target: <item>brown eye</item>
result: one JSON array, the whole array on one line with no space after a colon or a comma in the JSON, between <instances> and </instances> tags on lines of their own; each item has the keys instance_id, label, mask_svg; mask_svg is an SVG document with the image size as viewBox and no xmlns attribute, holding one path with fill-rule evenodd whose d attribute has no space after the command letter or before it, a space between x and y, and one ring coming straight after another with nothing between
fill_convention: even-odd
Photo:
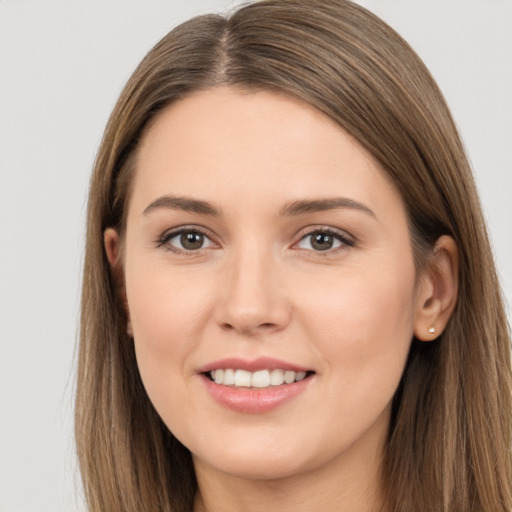
<instances>
[{"instance_id":1,"label":"brown eye","mask_svg":"<svg viewBox=\"0 0 512 512\"><path fill-rule=\"evenodd\" d=\"M175 252L180 253L192 252L215 246L208 236L200 231L195 229L181 229L165 234L158 242L158 247L164 247Z\"/></svg>"},{"instance_id":2,"label":"brown eye","mask_svg":"<svg viewBox=\"0 0 512 512\"><path fill-rule=\"evenodd\" d=\"M183 249L188 250L197 250L203 247L204 243L204 236L202 233L194 232L183 232L180 236L180 242Z\"/></svg>"},{"instance_id":3,"label":"brown eye","mask_svg":"<svg viewBox=\"0 0 512 512\"><path fill-rule=\"evenodd\" d=\"M306 234L308 235L303 236L297 245L298 248L302 249L311 250L317 252L324 252L345 247L352 247L355 245L353 241L347 237L343 233L333 232L330 230L317 230Z\"/></svg>"},{"instance_id":4,"label":"brown eye","mask_svg":"<svg viewBox=\"0 0 512 512\"><path fill-rule=\"evenodd\" d=\"M333 235L326 233L315 233L309 236L311 237L310 241L311 245L315 250L320 251L324 251L332 248L334 244L334 239Z\"/></svg>"}]
</instances>

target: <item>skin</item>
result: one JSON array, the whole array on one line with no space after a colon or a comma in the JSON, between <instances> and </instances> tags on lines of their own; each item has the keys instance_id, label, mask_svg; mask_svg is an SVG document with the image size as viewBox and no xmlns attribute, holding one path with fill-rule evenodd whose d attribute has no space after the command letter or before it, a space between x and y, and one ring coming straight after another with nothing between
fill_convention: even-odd
<instances>
[{"instance_id":1,"label":"skin","mask_svg":"<svg viewBox=\"0 0 512 512\"><path fill-rule=\"evenodd\" d=\"M439 335L449 317L456 295L456 250L452 240L444 236L438 241L428 270L421 277L416 275L406 213L398 192L370 154L326 116L291 97L269 92L250 92L221 87L194 94L164 109L144 136L139 150L122 255L118 233L109 228L105 233L105 247L112 266L122 260L129 332L133 334L139 368L148 395L169 429L191 450L199 484L195 511L309 510L364 512L376 510L380 503L379 466L389 423L391 400L400 380L413 334L427 342ZM213 401L196 369L212 361L233 356L251 360L261 356L275 357L315 371L305 391L272 411L258 414L234 411ZM282 216L282 209L295 201L328 199L346 197L372 211L349 206ZM164 195L206 201L219 211L216 216L153 203ZM207 236L201 249L184 251L179 236L162 236L184 225L189 231L199 227ZM334 230L334 248L322 252L312 245L311 231ZM434 325L437 333L427 332Z\"/></svg>"}]
</instances>

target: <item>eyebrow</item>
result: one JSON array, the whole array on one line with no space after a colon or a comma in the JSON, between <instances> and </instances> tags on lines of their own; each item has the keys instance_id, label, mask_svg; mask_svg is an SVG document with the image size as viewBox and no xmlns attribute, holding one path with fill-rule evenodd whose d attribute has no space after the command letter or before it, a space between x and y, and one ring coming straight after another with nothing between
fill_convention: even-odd
<instances>
[{"instance_id":1,"label":"eyebrow","mask_svg":"<svg viewBox=\"0 0 512 512\"><path fill-rule=\"evenodd\" d=\"M363 204L352 199L341 197L334 198L297 200L286 204L280 211L279 215L285 217L317 212L346 208L361 211L375 218L377 217L372 210ZM161 208L185 211L205 215L217 217L221 216L221 210L206 201L183 197L166 195L158 198L147 206L143 212L143 215L148 215L153 211Z\"/></svg>"},{"instance_id":2,"label":"eyebrow","mask_svg":"<svg viewBox=\"0 0 512 512\"><path fill-rule=\"evenodd\" d=\"M368 207L361 203L351 199L342 197L307 200L298 200L287 204L281 209L280 214L282 216L295 216L308 213L318 212L346 208L358 210L376 218L375 213Z\"/></svg>"},{"instance_id":3,"label":"eyebrow","mask_svg":"<svg viewBox=\"0 0 512 512\"><path fill-rule=\"evenodd\" d=\"M147 206L143 212L143 215L147 215L153 211L162 208L186 211L204 215L219 217L221 213L220 210L216 208L208 202L184 197L170 196L162 196L157 199Z\"/></svg>"}]
</instances>

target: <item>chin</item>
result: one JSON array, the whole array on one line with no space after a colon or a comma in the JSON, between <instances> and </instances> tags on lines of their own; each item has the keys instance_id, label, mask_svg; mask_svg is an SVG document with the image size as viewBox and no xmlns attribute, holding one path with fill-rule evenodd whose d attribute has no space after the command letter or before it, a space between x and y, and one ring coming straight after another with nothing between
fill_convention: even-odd
<instances>
[{"instance_id":1,"label":"chin","mask_svg":"<svg viewBox=\"0 0 512 512\"><path fill-rule=\"evenodd\" d=\"M278 480L295 476L299 474L305 470L295 456L293 460L286 460L282 457L277 457L267 456L260 452L259 454L249 455L240 454L219 460L218 458L211 458L203 460L193 456L194 464L205 464L221 472L236 478L247 480Z\"/></svg>"},{"instance_id":2,"label":"chin","mask_svg":"<svg viewBox=\"0 0 512 512\"><path fill-rule=\"evenodd\" d=\"M264 438L260 435L257 439L246 434L244 442L239 442L235 439L229 440L224 444L218 441L216 445L217 449L212 449L210 444L209 449L196 451L197 455L193 455L194 465L206 465L223 473L239 478L250 480L275 480L292 477L326 463L329 458L329 454L322 454L314 450L312 454L306 449L308 441L293 440L288 436Z\"/></svg>"}]
</instances>

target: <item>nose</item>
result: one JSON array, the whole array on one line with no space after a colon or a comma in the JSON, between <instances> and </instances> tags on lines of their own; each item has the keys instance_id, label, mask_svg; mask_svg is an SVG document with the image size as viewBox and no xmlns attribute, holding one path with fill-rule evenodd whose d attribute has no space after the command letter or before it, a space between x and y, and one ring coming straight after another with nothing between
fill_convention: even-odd
<instances>
[{"instance_id":1,"label":"nose","mask_svg":"<svg viewBox=\"0 0 512 512\"><path fill-rule=\"evenodd\" d=\"M282 274L275 259L269 251L257 250L252 251L246 250L233 256L226 269L221 276L219 294L215 314L216 320L223 330L233 331L246 335L254 335L279 331L283 329L288 325L291 315L291 308L283 283Z\"/></svg>"}]
</instances>

